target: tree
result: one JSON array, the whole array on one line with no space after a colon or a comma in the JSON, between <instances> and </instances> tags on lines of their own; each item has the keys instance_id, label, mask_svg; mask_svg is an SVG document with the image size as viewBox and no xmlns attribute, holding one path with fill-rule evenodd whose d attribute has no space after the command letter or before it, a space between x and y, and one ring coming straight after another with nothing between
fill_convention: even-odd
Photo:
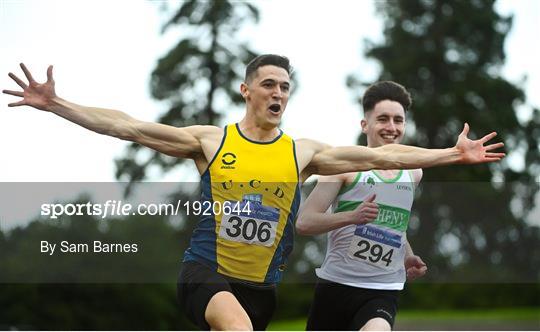
<instances>
[{"instance_id":1,"label":"tree","mask_svg":"<svg viewBox=\"0 0 540 332\"><path fill-rule=\"evenodd\" d=\"M392 80L403 84L412 94L414 102L407 120L415 125L409 128L407 144L436 148L452 146L465 121L472 125L475 134L484 134L494 129L504 141L506 152L524 160L526 166L522 170L511 165L508 158L496 164L467 167L445 167L427 170L424 174L423 185L413 208L415 212L409 227L409 237L414 249L426 258L431 267L427 279L455 282L525 282L536 283L540 276L540 228L527 222L527 212L533 207L538 185L535 181L540 174L539 133L540 112L536 109L532 110L532 117L524 121L519 121L515 111L520 107L526 107L524 91L501 76L501 68L505 61L504 41L512 25L512 16L504 17L495 12L493 0L461 1L429 1L417 0L377 2L377 8L384 17L384 40L381 44L367 43L366 55L380 62L382 69L378 80ZM360 76L350 76L348 86L356 91L365 86Z\"/></svg>"},{"instance_id":2,"label":"tree","mask_svg":"<svg viewBox=\"0 0 540 332\"><path fill-rule=\"evenodd\" d=\"M254 57L255 53L247 45L236 37L240 28L248 21L258 22L259 17L258 10L249 2L189 0L180 2L179 7L163 27L163 33L176 25L181 29L183 36L175 47L159 60L152 74L150 83L152 96L161 101L167 101L170 105L169 110L158 118L158 122L180 127L198 124L219 125L224 112L240 105L243 101L238 91L246 63ZM133 143L128 148L124 156L116 160L116 178L129 181L128 194L133 183L145 179L149 166L156 166L164 173L183 163L183 159L169 157L154 151L150 154L138 144Z\"/></svg>"}]
</instances>

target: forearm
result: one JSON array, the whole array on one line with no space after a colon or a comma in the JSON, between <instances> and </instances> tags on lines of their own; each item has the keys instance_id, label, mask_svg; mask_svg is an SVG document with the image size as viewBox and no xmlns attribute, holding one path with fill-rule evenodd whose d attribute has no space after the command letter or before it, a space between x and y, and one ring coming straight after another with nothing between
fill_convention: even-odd
<instances>
[{"instance_id":1,"label":"forearm","mask_svg":"<svg viewBox=\"0 0 540 332\"><path fill-rule=\"evenodd\" d=\"M316 235L328 232L332 230L346 226L355 222L352 219L352 214L349 210L345 212L331 213L333 214L316 212L301 213L296 223L297 232L301 235Z\"/></svg>"},{"instance_id":2,"label":"forearm","mask_svg":"<svg viewBox=\"0 0 540 332\"><path fill-rule=\"evenodd\" d=\"M456 148L436 149L428 149L398 144L390 144L375 148L378 156L373 162L376 169L409 169L422 168L460 163L462 158L460 151Z\"/></svg>"},{"instance_id":3,"label":"forearm","mask_svg":"<svg viewBox=\"0 0 540 332\"><path fill-rule=\"evenodd\" d=\"M415 256L414 255L414 253L410 244L408 241L408 239L405 239L405 244L404 242L405 248L405 257Z\"/></svg>"},{"instance_id":4,"label":"forearm","mask_svg":"<svg viewBox=\"0 0 540 332\"><path fill-rule=\"evenodd\" d=\"M133 140L133 123L137 120L122 112L116 110L83 106L72 103L58 97L54 97L51 103L47 110L55 114L92 131L102 134L119 138L126 140Z\"/></svg>"},{"instance_id":5,"label":"forearm","mask_svg":"<svg viewBox=\"0 0 540 332\"><path fill-rule=\"evenodd\" d=\"M414 169L460 163L462 162L462 156L460 152L457 148L438 149L427 149L397 144L390 144L375 148L370 148L363 146L335 147L327 148L314 156L309 166L310 174L316 174L327 175L370 170L373 169Z\"/></svg>"}]
</instances>

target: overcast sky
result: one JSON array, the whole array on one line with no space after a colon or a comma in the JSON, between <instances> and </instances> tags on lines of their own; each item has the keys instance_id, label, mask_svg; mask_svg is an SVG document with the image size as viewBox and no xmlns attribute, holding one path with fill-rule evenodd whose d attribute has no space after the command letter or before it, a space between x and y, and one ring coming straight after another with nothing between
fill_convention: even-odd
<instances>
[{"instance_id":1,"label":"overcast sky","mask_svg":"<svg viewBox=\"0 0 540 332\"><path fill-rule=\"evenodd\" d=\"M23 77L17 63L25 62L38 81L44 79L47 65L54 64L57 95L79 104L120 109L137 118L154 121L166 108L149 97L148 80L157 60L177 41L177 33L159 34L164 17L157 4L142 0L88 1L0 0L0 39L2 46L0 61L0 88L17 89L16 85L6 76L11 70ZM258 2L262 20L245 34L257 52L285 54L290 58L300 81L300 87L289 103L282 128L294 138L308 137L337 145L353 145L359 132L360 111L345 83L346 76L352 72L361 73L364 79L375 79L379 68L375 62L363 59L363 39L381 40L382 19L374 13L373 2L341 0L337 2L319 1L279 1ZM126 144L116 139L95 134L53 115L27 108L7 109L7 104L17 99L6 95L0 96L0 181L114 181L113 159L121 155ZM503 75L516 84L527 74L528 80L524 84L530 104L540 106L540 72L537 30L540 19L540 2L535 0L501 0L496 6L501 13L515 13L514 26L506 42L507 62ZM195 179L192 172L182 169L166 176L153 171L151 180L176 180ZM228 121L239 121L243 115L242 110L229 114Z\"/></svg>"},{"instance_id":2,"label":"overcast sky","mask_svg":"<svg viewBox=\"0 0 540 332\"><path fill-rule=\"evenodd\" d=\"M175 31L162 37L159 32L163 16L156 4L148 1L84 1L0 0L0 39L2 43L2 55L0 59L0 85L3 89L17 87L6 75L10 70L21 74L17 63L24 61L39 80L44 78L47 65L54 64L57 93L62 97L80 104L120 109L138 118L153 121L166 108L149 98L148 79L157 59L168 50L176 39ZM260 1L261 23L248 31L253 48L261 52L284 54L290 57L300 81L300 88L290 102L284 117L283 129L295 138L309 137L337 145L353 144L359 132L360 111L345 83L345 76L353 72L361 73L364 78L375 78L378 68L375 62L362 59L363 38L381 40L381 20L374 12L372 1L341 1L330 7L327 2L312 1L307 9L304 1ZM113 159L123 151L126 143L89 132L52 115L26 108L8 109L6 105L13 97L1 95L0 102L0 157L3 161L0 181L114 181ZM504 75L516 83L526 74L529 78L525 85L531 103L540 105L536 91L540 91L539 52L535 34L540 12L539 2L534 0L502 0L497 7L504 13L515 12L515 24L506 44L508 60ZM239 121L243 110L229 114L229 121ZM159 173L153 173L153 180L164 179Z\"/></svg>"}]
</instances>

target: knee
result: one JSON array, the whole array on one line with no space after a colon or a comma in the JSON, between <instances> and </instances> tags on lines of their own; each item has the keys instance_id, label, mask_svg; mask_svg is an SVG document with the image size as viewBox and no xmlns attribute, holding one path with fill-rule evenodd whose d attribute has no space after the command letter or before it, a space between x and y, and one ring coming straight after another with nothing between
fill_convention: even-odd
<instances>
[{"instance_id":1,"label":"knee","mask_svg":"<svg viewBox=\"0 0 540 332\"><path fill-rule=\"evenodd\" d=\"M382 318L372 318L359 330L362 331L391 331L391 326L389 322Z\"/></svg>"},{"instance_id":2,"label":"knee","mask_svg":"<svg viewBox=\"0 0 540 332\"><path fill-rule=\"evenodd\" d=\"M227 318L215 323L216 326L211 325L211 330L232 331L253 331L253 327L250 320L248 320L238 317L227 317Z\"/></svg>"},{"instance_id":3,"label":"knee","mask_svg":"<svg viewBox=\"0 0 540 332\"><path fill-rule=\"evenodd\" d=\"M244 309L233 294L226 291L217 293L213 296L207 306L205 313L205 320L210 326L212 330L222 330L253 331L253 326L248 315Z\"/></svg>"}]
</instances>

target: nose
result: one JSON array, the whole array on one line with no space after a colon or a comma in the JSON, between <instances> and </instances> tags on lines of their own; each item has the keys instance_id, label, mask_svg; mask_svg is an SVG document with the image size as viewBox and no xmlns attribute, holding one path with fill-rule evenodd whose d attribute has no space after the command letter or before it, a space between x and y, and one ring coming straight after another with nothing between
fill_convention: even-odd
<instances>
[{"instance_id":1,"label":"nose","mask_svg":"<svg viewBox=\"0 0 540 332\"><path fill-rule=\"evenodd\" d=\"M394 132L396 131L396 125L393 119L390 119L387 123L386 129L389 131Z\"/></svg>"},{"instance_id":2,"label":"nose","mask_svg":"<svg viewBox=\"0 0 540 332\"><path fill-rule=\"evenodd\" d=\"M275 85L277 86L273 89L272 97L277 99L281 99L283 95L283 92L280 86L279 85Z\"/></svg>"}]
</instances>

